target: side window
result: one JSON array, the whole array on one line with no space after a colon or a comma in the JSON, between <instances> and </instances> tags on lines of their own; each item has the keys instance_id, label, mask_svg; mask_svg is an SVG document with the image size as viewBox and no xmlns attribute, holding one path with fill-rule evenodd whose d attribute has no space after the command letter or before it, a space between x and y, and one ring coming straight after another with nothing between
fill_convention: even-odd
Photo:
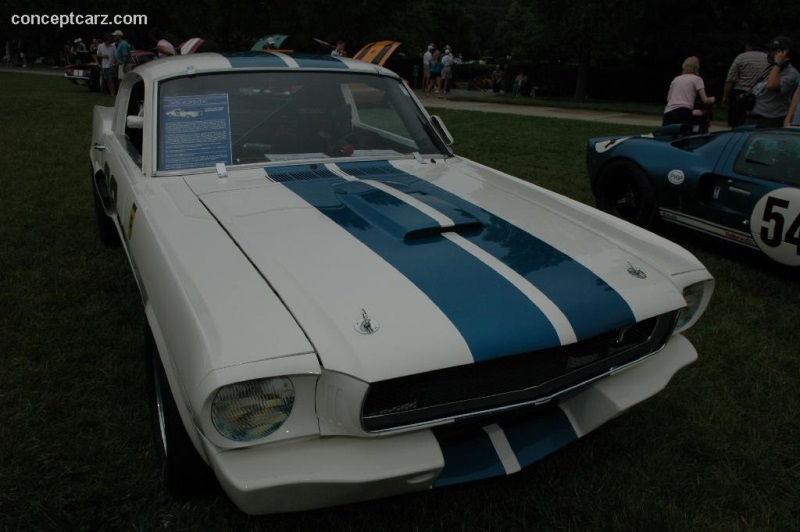
<instances>
[{"instance_id":1,"label":"side window","mask_svg":"<svg viewBox=\"0 0 800 532\"><path fill-rule=\"evenodd\" d=\"M753 133L745 144L738 156L734 166L734 171L739 174L795 185L800 185L800 135L785 133Z\"/></svg>"},{"instance_id":2,"label":"side window","mask_svg":"<svg viewBox=\"0 0 800 532\"><path fill-rule=\"evenodd\" d=\"M144 108L144 82L140 80L133 86L131 90L126 112L125 141L126 150L138 166L141 165L141 158L143 142Z\"/></svg>"},{"instance_id":3,"label":"side window","mask_svg":"<svg viewBox=\"0 0 800 532\"><path fill-rule=\"evenodd\" d=\"M361 124L380 130L389 132L409 139L410 134L398 115L392 108L386 91L366 84L358 83L349 85L349 89L358 113L358 117Z\"/></svg>"}]
</instances>

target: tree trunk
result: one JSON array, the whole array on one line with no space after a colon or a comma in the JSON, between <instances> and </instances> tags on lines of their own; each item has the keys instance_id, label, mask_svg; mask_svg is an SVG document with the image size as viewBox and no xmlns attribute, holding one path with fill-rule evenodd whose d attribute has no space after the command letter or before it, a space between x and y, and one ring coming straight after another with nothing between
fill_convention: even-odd
<instances>
[{"instance_id":1,"label":"tree trunk","mask_svg":"<svg viewBox=\"0 0 800 532\"><path fill-rule=\"evenodd\" d=\"M588 96L587 89L591 59L591 47L585 44L579 54L579 60L576 83L573 99L582 100L587 99Z\"/></svg>"}]
</instances>

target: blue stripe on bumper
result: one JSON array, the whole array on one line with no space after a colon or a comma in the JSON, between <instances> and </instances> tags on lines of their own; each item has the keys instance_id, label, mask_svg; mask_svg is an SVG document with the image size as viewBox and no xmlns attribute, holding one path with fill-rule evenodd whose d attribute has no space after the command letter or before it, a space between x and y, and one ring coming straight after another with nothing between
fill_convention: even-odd
<instances>
[{"instance_id":1,"label":"blue stripe on bumper","mask_svg":"<svg viewBox=\"0 0 800 532\"><path fill-rule=\"evenodd\" d=\"M481 427L476 427L454 441L438 437L445 462L444 469L432 486L438 487L504 475L506 472L488 435ZM577 439L577 435L563 411L555 408L532 419L503 423L499 425L503 431L521 467L525 467L545 457Z\"/></svg>"}]
</instances>

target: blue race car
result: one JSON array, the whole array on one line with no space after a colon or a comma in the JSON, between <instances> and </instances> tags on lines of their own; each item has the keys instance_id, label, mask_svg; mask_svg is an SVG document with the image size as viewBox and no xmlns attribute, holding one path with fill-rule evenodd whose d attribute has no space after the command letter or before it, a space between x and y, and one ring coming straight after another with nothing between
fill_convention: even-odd
<instances>
[{"instance_id":1,"label":"blue race car","mask_svg":"<svg viewBox=\"0 0 800 532\"><path fill-rule=\"evenodd\" d=\"M648 135L595 138L589 140L587 148L587 168L591 186L599 209L643 227L652 228L659 219L692 229L760 251L777 262L792 266L800 266L800 129L759 129L748 127L710 134L694 135L677 124L662 128Z\"/></svg>"}]
</instances>

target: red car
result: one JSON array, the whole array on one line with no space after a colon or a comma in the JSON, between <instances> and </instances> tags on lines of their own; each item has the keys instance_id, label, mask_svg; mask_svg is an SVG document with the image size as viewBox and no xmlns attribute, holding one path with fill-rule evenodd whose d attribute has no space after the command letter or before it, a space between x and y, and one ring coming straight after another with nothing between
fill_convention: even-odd
<instances>
[{"instance_id":1,"label":"red car","mask_svg":"<svg viewBox=\"0 0 800 532\"><path fill-rule=\"evenodd\" d=\"M100 91L100 82L102 73L101 68L96 56L89 52L84 52L78 55L76 63L67 66L65 72L65 77L74 84L87 86L91 91ZM153 52L145 50L135 50L131 52L133 68L157 58Z\"/></svg>"}]
</instances>

